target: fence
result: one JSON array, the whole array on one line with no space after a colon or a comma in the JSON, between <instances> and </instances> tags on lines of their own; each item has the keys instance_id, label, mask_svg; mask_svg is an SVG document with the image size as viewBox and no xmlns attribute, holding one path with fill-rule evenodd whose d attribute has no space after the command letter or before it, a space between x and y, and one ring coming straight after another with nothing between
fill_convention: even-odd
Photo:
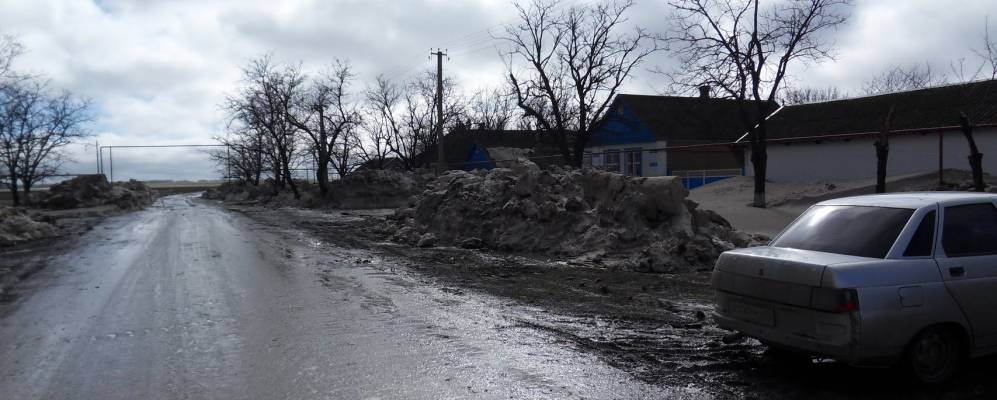
<instances>
[{"instance_id":1,"label":"fence","mask_svg":"<svg viewBox=\"0 0 997 400\"><path fill-rule=\"evenodd\" d=\"M673 171L671 175L681 177L683 185L688 189L691 189L715 182L735 176L742 176L744 172L740 169L713 169L711 170L695 170Z\"/></svg>"}]
</instances>

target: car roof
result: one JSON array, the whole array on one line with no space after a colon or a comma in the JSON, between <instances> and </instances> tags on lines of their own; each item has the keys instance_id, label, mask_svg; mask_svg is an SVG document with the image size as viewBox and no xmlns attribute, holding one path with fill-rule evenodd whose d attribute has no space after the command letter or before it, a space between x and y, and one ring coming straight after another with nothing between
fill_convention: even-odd
<instances>
[{"instance_id":1,"label":"car roof","mask_svg":"<svg viewBox=\"0 0 997 400\"><path fill-rule=\"evenodd\" d=\"M953 192L905 192L903 193L895 193L855 196L829 200L818 203L817 205L840 205L869 206L916 209L933 204L975 199L997 201L997 194L987 193Z\"/></svg>"}]
</instances>

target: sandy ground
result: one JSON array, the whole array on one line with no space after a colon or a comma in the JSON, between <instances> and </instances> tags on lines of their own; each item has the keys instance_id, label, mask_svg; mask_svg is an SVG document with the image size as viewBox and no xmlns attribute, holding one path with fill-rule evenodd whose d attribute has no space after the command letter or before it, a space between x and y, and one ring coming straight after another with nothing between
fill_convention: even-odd
<instances>
[{"instance_id":1,"label":"sandy ground","mask_svg":"<svg viewBox=\"0 0 997 400\"><path fill-rule=\"evenodd\" d=\"M767 208L761 209L749 206L753 203L753 177L742 176L727 179L696 188L690 191L689 199L699 203L700 207L715 211L728 220L735 228L750 233L773 237L809 207L821 201L835 198L875 193L875 179L846 180L788 183L767 182L766 187ZM938 178L937 172L896 176L887 178L887 192L932 190L936 186ZM970 179L968 172L955 170L946 170L944 176L946 182L961 182ZM989 182L994 182L994 178L987 176Z\"/></svg>"}]
</instances>

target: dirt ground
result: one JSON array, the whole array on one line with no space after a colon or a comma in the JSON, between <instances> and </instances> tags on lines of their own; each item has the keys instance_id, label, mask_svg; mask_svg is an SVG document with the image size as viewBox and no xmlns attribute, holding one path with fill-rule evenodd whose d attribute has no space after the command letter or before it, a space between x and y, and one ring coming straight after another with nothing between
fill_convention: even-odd
<instances>
[{"instance_id":1,"label":"dirt ground","mask_svg":"<svg viewBox=\"0 0 997 400\"><path fill-rule=\"evenodd\" d=\"M231 205L227 207L263 223L283 229L298 229L325 242L348 248L362 248L394 259L394 263L418 272L457 295L472 291L508 301L521 326L553 333L564 345L595 355L644 382L666 386L688 386L705 398L974 398L997 392L997 384L989 377L997 371L997 359L988 358L972 362L964 376L945 386L933 388L915 385L898 369L854 369L829 360L792 361L774 357L757 341L720 329L709 319L711 298L708 270L679 274L655 274L615 271L525 255L450 248L416 248L387 242L387 235L373 228L390 210L344 211L319 211L289 208L275 209Z\"/></svg>"}]
</instances>

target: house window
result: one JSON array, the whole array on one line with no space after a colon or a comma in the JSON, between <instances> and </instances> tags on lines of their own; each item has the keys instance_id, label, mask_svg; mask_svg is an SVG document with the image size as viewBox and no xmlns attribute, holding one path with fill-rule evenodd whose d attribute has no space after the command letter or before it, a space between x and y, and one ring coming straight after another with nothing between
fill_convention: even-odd
<instances>
[{"instance_id":1,"label":"house window","mask_svg":"<svg viewBox=\"0 0 997 400\"><path fill-rule=\"evenodd\" d=\"M589 167L593 166L593 157L591 153L585 152L583 155L583 165Z\"/></svg>"},{"instance_id":2,"label":"house window","mask_svg":"<svg viewBox=\"0 0 997 400\"><path fill-rule=\"evenodd\" d=\"M603 156L604 164L604 168L609 171L620 172L620 154L619 150L605 150Z\"/></svg>"},{"instance_id":3,"label":"house window","mask_svg":"<svg viewBox=\"0 0 997 400\"><path fill-rule=\"evenodd\" d=\"M629 176L642 176L642 148L635 148L633 149L626 149L626 169L625 174Z\"/></svg>"}]
</instances>

